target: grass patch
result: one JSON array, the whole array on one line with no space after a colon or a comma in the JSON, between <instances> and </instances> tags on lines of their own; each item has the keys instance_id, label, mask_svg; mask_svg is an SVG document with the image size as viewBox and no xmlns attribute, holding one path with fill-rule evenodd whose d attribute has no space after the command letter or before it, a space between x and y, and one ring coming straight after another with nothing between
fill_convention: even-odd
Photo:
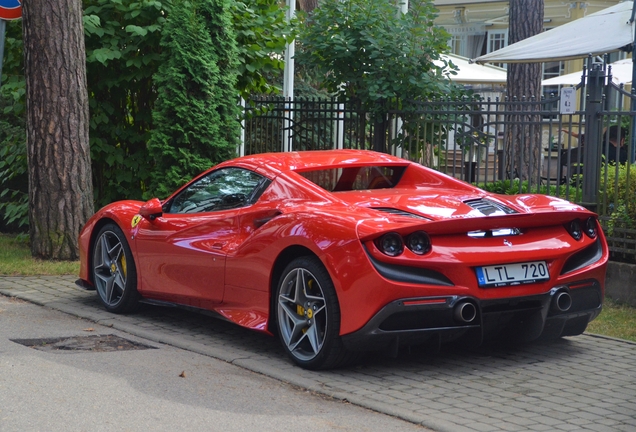
<instances>
[{"instance_id":1,"label":"grass patch","mask_svg":"<svg viewBox=\"0 0 636 432\"><path fill-rule=\"evenodd\" d=\"M636 342L636 309L627 305L615 302L606 297L602 312L597 318L588 325L587 332L628 340Z\"/></svg>"},{"instance_id":2,"label":"grass patch","mask_svg":"<svg viewBox=\"0 0 636 432\"><path fill-rule=\"evenodd\" d=\"M9 276L55 275L77 275L79 272L79 261L52 261L33 258L29 249L28 240L25 236L19 236L0 233L0 275Z\"/></svg>"}]
</instances>

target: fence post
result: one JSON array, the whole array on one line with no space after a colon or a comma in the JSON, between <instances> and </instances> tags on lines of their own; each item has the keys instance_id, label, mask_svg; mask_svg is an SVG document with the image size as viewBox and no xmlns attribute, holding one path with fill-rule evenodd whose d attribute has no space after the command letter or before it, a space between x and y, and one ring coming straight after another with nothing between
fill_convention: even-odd
<instances>
[{"instance_id":1,"label":"fence post","mask_svg":"<svg viewBox=\"0 0 636 432\"><path fill-rule=\"evenodd\" d=\"M241 157L245 155L245 139L246 117L246 101L242 96L240 99L241 112L242 110L241 120L240 139L237 148L237 154Z\"/></svg>"},{"instance_id":2,"label":"fence post","mask_svg":"<svg viewBox=\"0 0 636 432\"><path fill-rule=\"evenodd\" d=\"M282 141L282 152L290 152L293 150L292 139L292 134L293 108L294 103L293 99L288 99L286 98L284 106L283 118Z\"/></svg>"},{"instance_id":3,"label":"fence post","mask_svg":"<svg viewBox=\"0 0 636 432\"><path fill-rule=\"evenodd\" d=\"M335 118L333 121L333 134L334 148L339 149L344 149L344 130L345 112L344 114L345 107L344 103L336 103L331 106L336 107L336 113Z\"/></svg>"},{"instance_id":4,"label":"fence post","mask_svg":"<svg viewBox=\"0 0 636 432\"><path fill-rule=\"evenodd\" d=\"M605 77L604 71L600 69L600 65L595 64L589 69L588 82L588 87L587 101L585 109L586 128L585 141L585 149L583 153L582 200L582 204L592 211L596 211L598 204L599 173L601 148L602 120L600 115L602 108L603 90Z\"/></svg>"}]
</instances>

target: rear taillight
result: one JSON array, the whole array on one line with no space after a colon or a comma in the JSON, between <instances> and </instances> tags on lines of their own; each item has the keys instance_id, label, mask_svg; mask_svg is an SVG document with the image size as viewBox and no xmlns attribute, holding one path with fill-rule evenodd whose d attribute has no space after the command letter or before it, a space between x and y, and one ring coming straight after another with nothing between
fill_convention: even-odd
<instances>
[{"instance_id":1,"label":"rear taillight","mask_svg":"<svg viewBox=\"0 0 636 432\"><path fill-rule=\"evenodd\" d=\"M401 236L397 233L388 233L379 238L376 244L383 253L389 256L394 257L399 255L403 253L404 247L404 243Z\"/></svg>"},{"instance_id":2,"label":"rear taillight","mask_svg":"<svg viewBox=\"0 0 636 432\"><path fill-rule=\"evenodd\" d=\"M579 219L575 219L566 225L567 230L574 239L578 241L582 238L582 234L581 223Z\"/></svg>"},{"instance_id":3,"label":"rear taillight","mask_svg":"<svg viewBox=\"0 0 636 432\"><path fill-rule=\"evenodd\" d=\"M428 234L422 231L418 231L409 235L406 240L406 245L409 250L418 255L422 255L428 253L431 249L431 242Z\"/></svg>"},{"instance_id":4,"label":"rear taillight","mask_svg":"<svg viewBox=\"0 0 636 432\"><path fill-rule=\"evenodd\" d=\"M585 227L585 231L586 235L592 239L596 238L598 233L597 230L597 222L595 218L594 217L590 217L586 220Z\"/></svg>"}]
</instances>

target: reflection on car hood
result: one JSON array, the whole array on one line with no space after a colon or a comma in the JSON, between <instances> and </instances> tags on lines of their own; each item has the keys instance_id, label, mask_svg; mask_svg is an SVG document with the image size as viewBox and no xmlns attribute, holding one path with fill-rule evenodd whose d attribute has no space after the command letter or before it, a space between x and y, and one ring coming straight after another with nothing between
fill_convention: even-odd
<instances>
[{"instance_id":1,"label":"reflection on car hood","mask_svg":"<svg viewBox=\"0 0 636 432\"><path fill-rule=\"evenodd\" d=\"M386 213L419 216L432 220L493 216L498 216L521 212L509 204L487 195L467 195L465 191L447 190L427 190L384 189L376 190L334 193L336 197L352 205L368 208L373 208Z\"/></svg>"}]
</instances>

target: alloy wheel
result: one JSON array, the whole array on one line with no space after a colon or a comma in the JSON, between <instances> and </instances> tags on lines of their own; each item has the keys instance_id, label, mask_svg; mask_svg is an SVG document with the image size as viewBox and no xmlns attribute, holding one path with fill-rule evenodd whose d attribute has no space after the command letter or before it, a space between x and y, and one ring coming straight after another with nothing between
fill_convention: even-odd
<instances>
[{"instance_id":1,"label":"alloy wheel","mask_svg":"<svg viewBox=\"0 0 636 432\"><path fill-rule=\"evenodd\" d=\"M281 337L289 352L296 358L302 361L309 361L315 358L320 352L324 344L328 325L325 297L321 286L313 274L304 268L294 268L287 274L280 287L278 298L278 320Z\"/></svg>"},{"instance_id":2,"label":"alloy wheel","mask_svg":"<svg viewBox=\"0 0 636 432\"><path fill-rule=\"evenodd\" d=\"M118 236L113 231L104 231L96 241L93 258L94 282L99 295L106 306L115 307L120 303L126 289L127 273L127 264L126 257L122 243Z\"/></svg>"}]
</instances>

